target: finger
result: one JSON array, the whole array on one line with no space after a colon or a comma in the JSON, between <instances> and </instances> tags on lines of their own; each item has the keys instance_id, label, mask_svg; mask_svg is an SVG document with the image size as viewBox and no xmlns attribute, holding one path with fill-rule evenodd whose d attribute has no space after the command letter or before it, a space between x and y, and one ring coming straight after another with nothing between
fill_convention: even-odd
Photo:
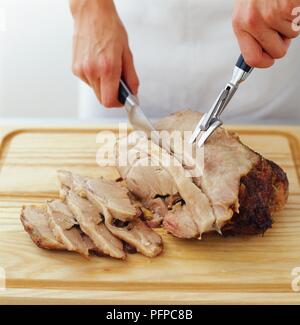
<instances>
[{"instance_id":1,"label":"finger","mask_svg":"<svg viewBox=\"0 0 300 325\"><path fill-rule=\"evenodd\" d=\"M92 87L96 96L98 99L100 103L102 103L101 90L101 82L99 77L98 79L97 79L93 81L92 82Z\"/></svg>"},{"instance_id":2,"label":"finger","mask_svg":"<svg viewBox=\"0 0 300 325\"><path fill-rule=\"evenodd\" d=\"M291 39L296 38L299 34L299 32L295 31L292 26L292 24L290 21L284 20L274 20L273 25L272 23L272 28L278 32L283 36L289 39Z\"/></svg>"},{"instance_id":3,"label":"finger","mask_svg":"<svg viewBox=\"0 0 300 325\"><path fill-rule=\"evenodd\" d=\"M262 68L267 68L273 65L274 64L274 60L269 54L265 53L260 45L255 39L254 37L247 32L246 31L238 30L239 31L235 31L241 51L247 64L253 67Z\"/></svg>"},{"instance_id":4,"label":"finger","mask_svg":"<svg viewBox=\"0 0 300 325\"><path fill-rule=\"evenodd\" d=\"M266 53L268 53L271 57L275 59L279 59L285 56L287 52L288 48L288 45L280 35L279 33L271 29L270 29L266 26L265 26L258 30L247 30L256 40L260 45Z\"/></svg>"},{"instance_id":5,"label":"finger","mask_svg":"<svg viewBox=\"0 0 300 325\"><path fill-rule=\"evenodd\" d=\"M76 63L73 63L72 66L72 71L75 76L79 78L88 85L90 85L90 84L84 73L84 72L80 65Z\"/></svg>"},{"instance_id":6,"label":"finger","mask_svg":"<svg viewBox=\"0 0 300 325\"><path fill-rule=\"evenodd\" d=\"M287 47L289 47L291 43L292 40L289 38L287 38L283 36L283 40Z\"/></svg>"},{"instance_id":7,"label":"finger","mask_svg":"<svg viewBox=\"0 0 300 325\"><path fill-rule=\"evenodd\" d=\"M123 56L122 69L122 76L124 80L133 94L137 96L139 85L139 81L135 68L132 54L129 48L124 52Z\"/></svg>"},{"instance_id":8,"label":"finger","mask_svg":"<svg viewBox=\"0 0 300 325\"><path fill-rule=\"evenodd\" d=\"M291 22L292 22L295 17L295 13L297 13L297 9L299 6L299 0L284 0L286 1L281 1L279 5L281 7L279 8L282 16L287 20Z\"/></svg>"},{"instance_id":9,"label":"finger","mask_svg":"<svg viewBox=\"0 0 300 325\"><path fill-rule=\"evenodd\" d=\"M101 97L101 102L104 106L108 108L115 107L119 107L123 106L119 103L118 96L119 86L120 82L122 69L122 60L121 56L118 58L114 58L110 59L106 58L103 58L100 63L100 69L101 83L100 87Z\"/></svg>"},{"instance_id":10,"label":"finger","mask_svg":"<svg viewBox=\"0 0 300 325\"><path fill-rule=\"evenodd\" d=\"M101 85L100 79L99 77L95 77L94 79L89 78L88 81L89 86L92 88L96 96L99 101L100 104L101 102L101 88L100 83Z\"/></svg>"},{"instance_id":11,"label":"finger","mask_svg":"<svg viewBox=\"0 0 300 325\"><path fill-rule=\"evenodd\" d=\"M77 76L85 83L89 86L91 86L90 82L88 80L83 73Z\"/></svg>"},{"instance_id":12,"label":"finger","mask_svg":"<svg viewBox=\"0 0 300 325\"><path fill-rule=\"evenodd\" d=\"M94 62L96 61L92 60L86 60L83 64L83 69L82 67L84 77L87 81L88 85L93 89L95 94L101 104L101 94L99 70Z\"/></svg>"}]
</instances>

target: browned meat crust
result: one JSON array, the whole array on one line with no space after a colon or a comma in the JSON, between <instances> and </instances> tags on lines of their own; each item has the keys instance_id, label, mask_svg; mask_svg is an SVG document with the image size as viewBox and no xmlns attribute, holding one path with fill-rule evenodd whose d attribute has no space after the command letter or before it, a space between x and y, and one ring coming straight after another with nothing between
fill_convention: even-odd
<instances>
[{"instance_id":1,"label":"browned meat crust","mask_svg":"<svg viewBox=\"0 0 300 325\"><path fill-rule=\"evenodd\" d=\"M239 197L240 208L239 213L235 213L230 221L222 228L222 232L224 235L247 234L251 235L256 234L263 234L266 230L272 226L271 214L282 209L287 201L288 195L288 181L286 173L275 163L260 156L260 158L258 162L247 175L241 178Z\"/></svg>"}]
</instances>

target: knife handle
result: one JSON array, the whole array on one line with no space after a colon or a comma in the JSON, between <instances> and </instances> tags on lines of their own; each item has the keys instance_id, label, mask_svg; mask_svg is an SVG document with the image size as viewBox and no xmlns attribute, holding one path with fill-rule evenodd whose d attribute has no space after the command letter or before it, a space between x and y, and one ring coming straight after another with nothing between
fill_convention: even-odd
<instances>
[{"instance_id":1,"label":"knife handle","mask_svg":"<svg viewBox=\"0 0 300 325\"><path fill-rule=\"evenodd\" d=\"M236 67L237 67L243 70L244 72L249 73L250 73L253 68L246 63L242 54L241 54L238 59L237 64L236 62Z\"/></svg>"},{"instance_id":2,"label":"knife handle","mask_svg":"<svg viewBox=\"0 0 300 325\"><path fill-rule=\"evenodd\" d=\"M120 81L119 88L118 98L121 104L125 105L127 99L131 94L131 93L128 87L125 82L121 79Z\"/></svg>"}]
</instances>

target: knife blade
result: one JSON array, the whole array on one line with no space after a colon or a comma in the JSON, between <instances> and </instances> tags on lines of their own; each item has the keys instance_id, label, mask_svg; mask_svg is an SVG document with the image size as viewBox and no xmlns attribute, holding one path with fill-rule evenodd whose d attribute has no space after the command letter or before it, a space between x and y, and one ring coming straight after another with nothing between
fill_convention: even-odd
<instances>
[{"instance_id":1,"label":"knife blade","mask_svg":"<svg viewBox=\"0 0 300 325\"><path fill-rule=\"evenodd\" d=\"M119 87L119 95L118 100L125 106L130 124L132 125L135 130L140 130L146 133L149 139L154 132L155 134L156 129L150 121L146 116L139 104L137 97L132 94L125 82L121 79Z\"/></svg>"}]
</instances>

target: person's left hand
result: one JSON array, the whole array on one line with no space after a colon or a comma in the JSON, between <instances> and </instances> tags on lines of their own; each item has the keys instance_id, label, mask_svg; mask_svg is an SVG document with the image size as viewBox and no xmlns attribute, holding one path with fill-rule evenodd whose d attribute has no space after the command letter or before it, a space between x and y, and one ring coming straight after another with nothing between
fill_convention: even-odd
<instances>
[{"instance_id":1,"label":"person's left hand","mask_svg":"<svg viewBox=\"0 0 300 325\"><path fill-rule=\"evenodd\" d=\"M300 0L236 0L233 16L233 28L239 43L240 48L246 62L252 67L265 68L272 66L275 60L285 56L290 44L290 40L298 36L300 33L292 29L292 23L295 18L292 14L293 9L300 6Z\"/></svg>"}]
</instances>

